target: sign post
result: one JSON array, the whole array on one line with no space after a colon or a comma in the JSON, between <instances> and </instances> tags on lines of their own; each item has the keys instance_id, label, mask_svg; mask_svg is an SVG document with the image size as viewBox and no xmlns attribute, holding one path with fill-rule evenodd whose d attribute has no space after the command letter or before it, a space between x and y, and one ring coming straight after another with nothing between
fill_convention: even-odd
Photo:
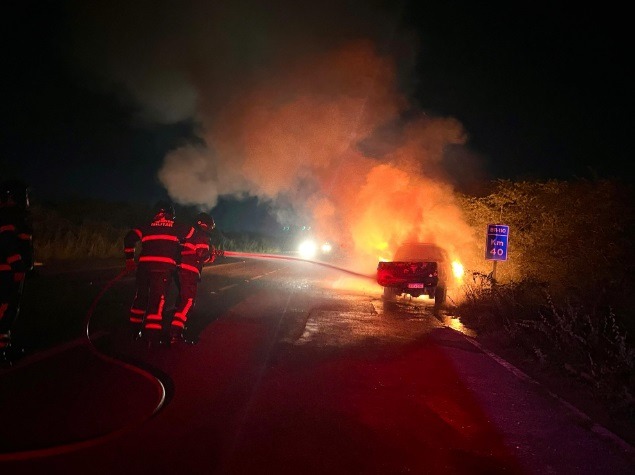
<instances>
[{"instance_id":1,"label":"sign post","mask_svg":"<svg viewBox=\"0 0 635 475\"><path fill-rule=\"evenodd\" d=\"M485 259L493 261L492 279L496 282L496 267L498 261L507 261L507 255L509 232L509 226L501 224L488 224L487 228L486 247Z\"/></svg>"}]
</instances>

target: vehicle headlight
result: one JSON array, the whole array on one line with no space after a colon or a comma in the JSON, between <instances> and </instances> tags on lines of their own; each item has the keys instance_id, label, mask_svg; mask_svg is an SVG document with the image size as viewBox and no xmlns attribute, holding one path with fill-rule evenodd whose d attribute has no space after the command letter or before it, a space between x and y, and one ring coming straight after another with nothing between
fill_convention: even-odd
<instances>
[{"instance_id":1,"label":"vehicle headlight","mask_svg":"<svg viewBox=\"0 0 635 475\"><path fill-rule=\"evenodd\" d=\"M315 257L317 250L317 246L315 242L311 240L305 240L298 246L298 251L301 257L305 259L310 259Z\"/></svg>"},{"instance_id":2,"label":"vehicle headlight","mask_svg":"<svg viewBox=\"0 0 635 475\"><path fill-rule=\"evenodd\" d=\"M321 249L322 253L327 254L331 252L332 250L332 246L330 243L326 242L322 244Z\"/></svg>"}]
</instances>

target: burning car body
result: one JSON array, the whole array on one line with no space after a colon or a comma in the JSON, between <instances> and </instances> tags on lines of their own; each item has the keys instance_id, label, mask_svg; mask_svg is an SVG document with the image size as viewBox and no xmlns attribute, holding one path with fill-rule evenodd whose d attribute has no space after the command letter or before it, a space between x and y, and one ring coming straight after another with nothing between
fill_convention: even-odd
<instances>
[{"instance_id":1,"label":"burning car body","mask_svg":"<svg viewBox=\"0 0 635 475\"><path fill-rule=\"evenodd\" d=\"M394 254L393 261L379 261L377 269L377 283L384 288L384 299L392 300L402 295L407 295L414 298L426 296L430 299L434 299L436 308L442 306L446 301L448 287L454 285L454 280L462 277L462 268L458 262L451 262L447 251L436 244L416 242L408 242L401 245Z\"/></svg>"}]
</instances>

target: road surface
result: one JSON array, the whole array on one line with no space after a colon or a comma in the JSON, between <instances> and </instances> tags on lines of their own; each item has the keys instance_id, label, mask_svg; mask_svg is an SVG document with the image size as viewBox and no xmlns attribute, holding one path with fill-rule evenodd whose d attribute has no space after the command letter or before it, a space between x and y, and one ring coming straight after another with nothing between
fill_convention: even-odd
<instances>
[{"instance_id":1,"label":"road surface","mask_svg":"<svg viewBox=\"0 0 635 475\"><path fill-rule=\"evenodd\" d=\"M579 412L478 346L448 314L433 315L431 302L389 304L382 301L380 287L335 270L300 262L246 260L205 268L191 329L199 344L149 348L129 338L125 315L133 295L133 277L112 281L121 269L43 274L30 289L31 304L25 304L22 333L34 335L27 355L11 368L0 370L0 415L4 421L0 444L1 473L188 474L369 474L422 473L633 474L633 450L610 433L602 431Z\"/></svg>"}]
</instances>

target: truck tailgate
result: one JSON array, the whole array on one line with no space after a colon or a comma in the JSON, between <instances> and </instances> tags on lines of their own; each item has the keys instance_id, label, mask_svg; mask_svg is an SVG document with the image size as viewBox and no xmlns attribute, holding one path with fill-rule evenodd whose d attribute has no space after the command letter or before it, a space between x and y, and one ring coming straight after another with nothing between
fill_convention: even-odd
<instances>
[{"instance_id":1,"label":"truck tailgate","mask_svg":"<svg viewBox=\"0 0 635 475\"><path fill-rule=\"evenodd\" d=\"M408 284L414 284L421 283L427 286L436 285L438 281L438 267L436 262L415 261L409 262L396 261L394 262L379 262L377 269L377 280L378 284L384 287L408 287Z\"/></svg>"}]
</instances>

